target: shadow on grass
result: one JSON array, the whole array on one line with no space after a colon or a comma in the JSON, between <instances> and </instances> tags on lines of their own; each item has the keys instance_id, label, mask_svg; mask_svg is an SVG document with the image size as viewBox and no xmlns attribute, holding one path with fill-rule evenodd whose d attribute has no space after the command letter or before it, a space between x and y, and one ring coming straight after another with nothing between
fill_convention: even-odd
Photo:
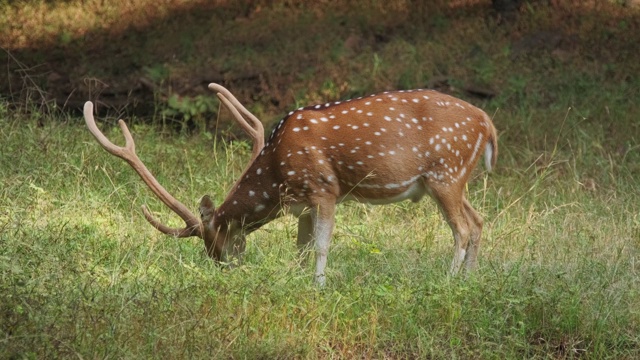
<instances>
[{"instance_id":1,"label":"shadow on grass","mask_svg":"<svg viewBox=\"0 0 640 360\"><path fill-rule=\"evenodd\" d=\"M210 95L205 86L211 81L233 86L245 101L257 103L259 114L281 113L298 101L323 101L392 88L436 86L444 79L446 90L454 91L462 82L479 80L455 78L461 76L447 64L447 56L435 55L414 65L403 64L403 60L393 67L406 70L389 70L371 81L349 80L372 76L371 59L404 41L413 46L426 41L438 43L446 40L449 33L457 33L468 57L455 66L475 67L476 77L489 88L500 86L488 74L492 73L491 62L474 60L484 40L464 33L488 27L493 40L510 47L515 61L538 56L551 56L553 60L571 64L579 56L586 59L601 59L612 66L622 66L640 40L640 22L633 12L606 3L593 7L560 3L553 7L537 4L522 6L515 17L507 19L495 15L488 4L476 4L452 8L444 4L429 6L398 1L383 7L367 1L339 2L329 5L312 5L296 2L263 1L219 2L198 1L186 2L176 0L166 7L152 4L124 7L101 24L97 19L89 26L69 26L68 30L59 24L75 24L66 17L84 18L76 5L60 15L63 20L38 25L22 24L40 35L4 38L0 59L5 65L5 71L0 72L0 94L13 100L42 102L77 111L87 99L128 115L155 115L159 104L166 104L172 96L176 99ZM85 17L100 17L99 9L89 9ZM318 97L302 95L311 88L322 93ZM19 24L8 22L8 30L20 29ZM212 114L215 108L207 107L200 110ZM469 27L469 23L481 25L475 29ZM495 55L483 54L489 59Z\"/></svg>"}]
</instances>

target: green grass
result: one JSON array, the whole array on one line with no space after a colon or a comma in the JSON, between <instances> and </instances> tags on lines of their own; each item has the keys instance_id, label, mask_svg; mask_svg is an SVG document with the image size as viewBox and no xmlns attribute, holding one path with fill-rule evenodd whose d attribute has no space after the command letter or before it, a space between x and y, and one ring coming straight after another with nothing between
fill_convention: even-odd
<instances>
[{"instance_id":1,"label":"green grass","mask_svg":"<svg viewBox=\"0 0 640 360\"><path fill-rule=\"evenodd\" d=\"M524 7L516 24L445 11L432 16L407 11L408 2L394 1L391 9L364 0L337 4L335 14L321 7L266 5L244 17L221 20L216 9L209 26L179 32L180 22L165 20L172 37L201 34L185 44L150 35L147 45L122 49L124 56L150 60L139 70L158 81L202 68L204 62L233 74L260 73L262 79L237 84L240 100L269 124L293 107L396 88L422 87L437 75L449 78L448 91L467 97L459 88L472 83L497 90L491 100L469 99L490 113L500 133L500 152L495 173L475 172L467 196L486 221L478 271L467 277L447 277L453 239L432 200L375 207L349 203L340 205L329 260L327 288L314 287L312 266L299 266L295 244L296 220L285 216L250 235L243 265L232 269L220 268L205 256L201 240L164 237L145 221L139 206L145 204L169 225L180 226L180 220L155 199L129 166L100 149L80 118L35 104L0 101L0 358L438 358L540 358L639 359L640 353L640 75L635 49L640 21L608 3L598 1L599 11L590 12L587 7L547 9L533 5ZM210 194L219 204L246 164L251 147L243 141L228 142L206 132L177 133L158 116L150 122L128 119L141 158L171 193L194 210L201 195ZM2 38L3 44L63 42L69 46L84 30L108 26L118 12L108 7L102 19L86 13L71 28L65 22L65 2L49 14L54 25L48 31L35 21L10 28L19 35ZM517 45L524 36L543 30L565 34L559 49L532 48L522 54ZM117 143L124 143L113 117L97 116L106 135ZM42 13L47 3L33 0L11 19ZM177 43L180 61L164 62L158 54L172 54ZM347 47L348 33L355 33L361 46ZM112 71L94 57L94 72ZM175 1L166 6L192 6L198 2ZM426 22L427 26L412 28L407 20ZM131 20L140 20L139 10L130 9ZM214 57L198 59L195 48ZM154 16L161 17L168 9L160 6Z\"/></svg>"},{"instance_id":2,"label":"green grass","mask_svg":"<svg viewBox=\"0 0 640 360\"><path fill-rule=\"evenodd\" d=\"M283 217L250 236L244 265L230 270L218 268L204 254L200 240L180 240L162 236L144 221L138 206L147 203L167 221L179 224L150 194L131 169L99 148L77 116L60 120L43 115L23 116L4 113L0 125L2 187L0 201L1 351L4 357L71 357L358 358L452 358L634 358L640 355L640 287L639 280L640 228L637 168L627 167L638 160L637 145L623 157L607 159L600 175L592 169L599 164L599 149L591 146L599 137L566 127L558 137L558 147L545 152L544 161L519 164L516 159L535 156L525 144L502 143L500 167L488 177L479 172L469 187L469 197L486 219L480 269L467 278L450 278L445 274L451 257L451 236L432 202L373 207L350 203L341 205L331 250L327 289L319 290L312 283L312 268L298 266L295 245L295 218ZM211 136L168 136L161 127L133 125L139 155L177 197L193 207L201 195L210 192L220 202L248 157L248 147L241 143L212 143ZM101 123L109 137L121 143L117 126ZM591 190L580 183L584 172L594 177L597 187ZM558 114L557 121L569 123L575 115ZM571 147L562 143L566 137L574 138Z\"/></svg>"}]
</instances>

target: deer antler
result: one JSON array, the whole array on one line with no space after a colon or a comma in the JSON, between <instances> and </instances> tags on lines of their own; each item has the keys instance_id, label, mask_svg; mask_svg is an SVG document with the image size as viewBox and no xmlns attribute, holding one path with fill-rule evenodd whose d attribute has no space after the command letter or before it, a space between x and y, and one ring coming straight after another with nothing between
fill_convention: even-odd
<instances>
[{"instance_id":1,"label":"deer antler","mask_svg":"<svg viewBox=\"0 0 640 360\"><path fill-rule=\"evenodd\" d=\"M258 155L264 146L264 129L262 124L258 118L256 117L243 106L231 92L221 85L214 83L210 83L208 87L212 90L217 92L217 95L227 108L232 112L238 123L243 129L253 140L253 145L251 161L253 161ZM250 120L248 122L242 115L243 115Z\"/></svg>"},{"instance_id":2,"label":"deer antler","mask_svg":"<svg viewBox=\"0 0 640 360\"><path fill-rule=\"evenodd\" d=\"M195 236L202 238L203 234L201 221L184 205L176 199L162 186L158 182L144 164L138 157L135 151L135 144L132 136L126 124L123 120L119 120L119 125L123 133L126 142L124 147L119 147L114 144L98 129L93 116L93 103L89 101L85 103L83 112L85 120L89 130L104 149L111 154L125 160L138 174L155 195L172 210L185 221L186 227L181 229L168 227L152 216L144 204L142 208L146 219L157 229L163 233L181 238Z\"/></svg>"}]
</instances>

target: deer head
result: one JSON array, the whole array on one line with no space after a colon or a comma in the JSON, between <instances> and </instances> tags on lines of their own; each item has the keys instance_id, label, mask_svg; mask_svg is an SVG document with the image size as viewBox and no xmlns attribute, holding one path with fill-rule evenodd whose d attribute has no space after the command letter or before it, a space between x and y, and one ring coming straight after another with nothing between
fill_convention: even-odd
<instances>
[{"instance_id":1,"label":"deer head","mask_svg":"<svg viewBox=\"0 0 640 360\"><path fill-rule=\"evenodd\" d=\"M495 164L498 150L496 130L486 113L467 102L430 90L415 90L387 92L366 97L311 106L292 111L275 126L265 145L262 125L226 88L210 83L209 88L217 92L218 96L253 141L251 161L220 206L216 209L208 196L202 197L199 220L185 206L171 196L155 179L137 156L131 135L121 119L120 124L126 140L125 148L114 146L98 129L92 116L93 106L90 102L85 103L84 115L90 131L107 151L129 163L158 198L183 219L187 225L181 229L170 228L157 221L144 206L143 211L148 221L161 232L178 237L198 236L204 240L207 253L216 260L225 260L228 254L236 256L244 251L246 235L287 211L299 217L297 246L302 250L315 242L316 254L316 281L323 285L329 243L334 226L334 214L337 203L348 200L380 204L406 200L419 201L426 193L435 200L453 232L455 250L450 272L456 273L464 262L469 270L476 266L482 228L482 219L464 197L464 188L483 151L486 169L490 170Z\"/></svg>"},{"instance_id":2,"label":"deer head","mask_svg":"<svg viewBox=\"0 0 640 360\"><path fill-rule=\"evenodd\" d=\"M135 142L126 124L122 119L118 122L125 138L125 147L115 146L98 128L93 117L93 102L86 102L83 111L85 121L91 133L107 152L124 160L132 167L154 194L166 205L185 221L185 227L180 229L170 228L155 218L143 204L142 208L145 218L157 229L165 234L180 238L196 236L202 238L208 255L219 261L225 261L228 254L240 254L244 248L244 235L242 229L234 224L221 224L216 226L214 219L215 207L211 198L207 195L203 196L200 203L200 218L196 217L186 206L176 199L161 185L138 157L135 150ZM232 113L237 121L243 129L253 140L252 160L258 155L264 145L264 130L260 121L243 106L239 102L226 88L216 84L211 84L210 88L215 91L222 102Z\"/></svg>"}]
</instances>

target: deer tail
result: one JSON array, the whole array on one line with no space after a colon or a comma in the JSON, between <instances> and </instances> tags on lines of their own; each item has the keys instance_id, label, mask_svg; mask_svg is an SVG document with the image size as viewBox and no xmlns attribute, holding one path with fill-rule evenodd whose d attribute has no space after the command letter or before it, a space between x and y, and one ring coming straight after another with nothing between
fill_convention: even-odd
<instances>
[{"instance_id":1,"label":"deer tail","mask_svg":"<svg viewBox=\"0 0 640 360\"><path fill-rule=\"evenodd\" d=\"M491 120L486 116L485 120L490 127L490 131L488 141L486 142L484 155L485 161L485 166L487 171L491 172L494 167L495 167L498 153L497 132Z\"/></svg>"}]
</instances>

